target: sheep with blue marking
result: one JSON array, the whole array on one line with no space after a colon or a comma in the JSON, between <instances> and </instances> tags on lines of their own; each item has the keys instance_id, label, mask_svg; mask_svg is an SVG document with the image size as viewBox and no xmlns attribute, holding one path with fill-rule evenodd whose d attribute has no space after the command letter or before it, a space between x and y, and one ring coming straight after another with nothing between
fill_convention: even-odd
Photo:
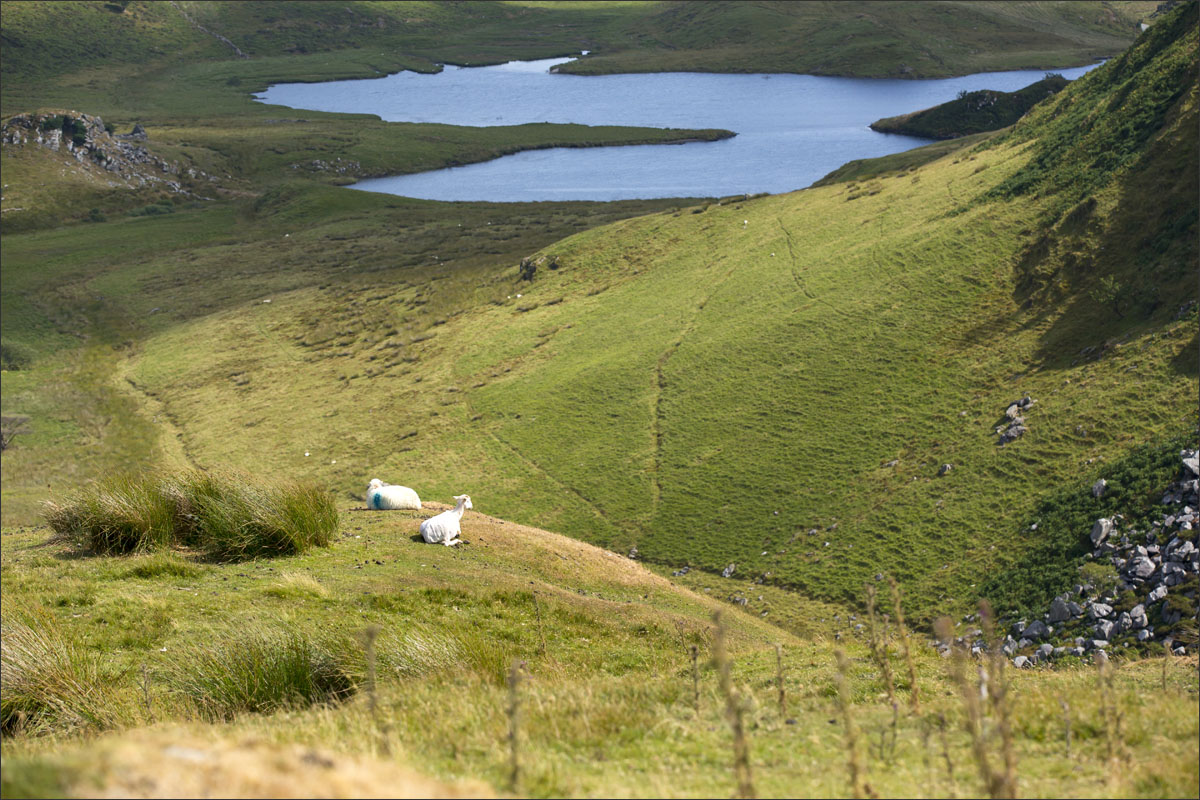
<instances>
[{"instance_id":1,"label":"sheep with blue marking","mask_svg":"<svg viewBox=\"0 0 1200 800\"><path fill-rule=\"evenodd\" d=\"M460 520L466 510L472 508L471 498L467 495L454 496L457 504L454 508L441 513L422 522L419 529L422 537L425 542L434 544L439 543L450 546L462 543L460 537Z\"/></svg>"},{"instance_id":2,"label":"sheep with blue marking","mask_svg":"<svg viewBox=\"0 0 1200 800\"><path fill-rule=\"evenodd\" d=\"M368 509L376 510L394 510L405 509L418 510L422 508L422 504L416 492L408 487L397 485L389 485L376 478L371 480L368 487L366 499Z\"/></svg>"}]
</instances>

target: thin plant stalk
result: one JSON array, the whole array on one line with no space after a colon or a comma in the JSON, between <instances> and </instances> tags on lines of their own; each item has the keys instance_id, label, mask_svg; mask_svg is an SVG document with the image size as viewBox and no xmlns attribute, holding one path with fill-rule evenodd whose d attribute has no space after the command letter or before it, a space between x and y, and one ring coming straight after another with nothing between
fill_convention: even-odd
<instances>
[{"instance_id":1,"label":"thin plant stalk","mask_svg":"<svg viewBox=\"0 0 1200 800\"><path fill-rule=\"evenodd\" d=\"M787 716L787 711L782 654L782 645L776 642L775 646L777 674L776 673L777 693L780 717L785 720Z\"/></svg>"},{"instance_id":2,"label":"thin plant stalk","mask_svg":"<svg viewBox=\"0 0 1200 800\"><path fill-rule=\"evenodd\" d=\"M982 674L980 684L973 685L967 676L966 655L962 646L954 643L953 626L948 618L940 618L935 626L940 638L951 645L952 651L949 670L952 681L959 691L966 712L965 725L971 740L972 753L984 785L990 797L1001 797L1000 786L1003 778L992 769L989 758L989 750L983 728L983 708L981 702L981 692L987 687Z\"/></svg>"},{"instance_id":3,"label":"thin plant stalk","mask_svg":"<svg viewBox=\"0 0 1200 800\"><path fill-rule=\"evenodd\" d=\"M691 659L693 690L693 706L695 715L698 719L700 715L700 680L698 659L699 655L699 650L698 646L693 644L689 648Z\"/></svg>"},{"instance_id":4,"label":"thin plant stalk","mask_svg":"<svg viewBox=\"0 0 1200 800\"><path fill-rule=\"evenodd\" d=\"M997 724L997 731L1000 737L1004 766L997 789L1001 798L1017 798L1017 760L1013 738L1011 710L1008 695L1008 687L1005 668L1007 659L1001 648L1001 641L996 635L992 608L985 599L980 604L980 618L988 649L991 665L987 680L988 696Z\"/></svg>"},{"instance_id":5,"label":"thin plant stalk","mask_svg":"<svg viewBox=\"0 0 1200 800\"><path fill-rule=\"evenodd\" d=\"M879 668L884 681L889 703L895 703L895 692L890 663L887 652L886 643L881 641L876 612L876 601L877 593L873 584L867 584L866 589L866 599L870 636L869 640L871 653L874 660Z\"/></svg>"},{"instance_id":6,"label":"thin plant stalk","mask_svg":"<svg viewBox=\"0 0 1200 800\"><path fill-rule=\"evenodd\" d=\"M957 796L957 783L954 773L954 765L950 753L946 731L947 727L946 718L944 713L939 712L938 716L939 726L939 736L943 759L945 765L948 778L948 787L947 796L952 800L956 800Z\"/></svg>"},{"instance_id":7,"label":"thin plant stalk","mask_svg":"<svg viewBox=\"0 0 1200 800\"><path fill-rule=\"evenodd\" d=\"M752 779L749 754L749 748L743 716L743 701L740 695L733 687L731 663L728 653L726 641L726 632L721 612L714 612L715 633L713 649L713 656L717 667L720 687L726 701L726 715L733 737L734 761L734 769L737 781L737 798L752 798L756 797Z\"/></svg>"},{"instance_id":8,"label":"thin plant stalk","mask_svg":"<svg viewBox=\"0 0 1200 800\"><path fill-rule=\"evenodd\" d=\"M522 671L525 665L524 661L517 659L513 661L508 677L509 697L508 713L509 725L508 737L510 754L510 765L509 786L510 792L517 793L520 780L519 743L519 689L522 677Z\"/></svg>"},{"instance_id":9,"label":"thin plant stalk","mask_svg":"<svg viewBox=\"0 0 1200 800\"><path fill-rule=\"evenodd\" d=\"M847 676L850 668L849 662L843 650L839 649L834 651L838 668L836 674L839 705L843 720L845 743L848 756L848 766L852 793L855 798L878 797L866 781L864 769L860 759L857 727L854 723L852 711L852 700Z\"/></svg>"},{"instance_id":10,"label":"thin plant stalk","mask_svg":"<svg viewBox=\"0 0 1200 800\"><path fill-rule=\"evenodd\" d=\"M916 669L911 650L908 633L905 623L901 605L901 595L899 587L894 578L890 574L887 578L892 598L897 627L909 675L910 693L910 707L914 714L920 714L920 700Z\"/></svg>"},{"instance_id":11,"label":"thin plant stalk","mask_svg":"<svg viewBox=\"0 0 1200 800\"><path fill-rule=\"evenodd\" d=\"M533 600L535 608L538 634L539 636L539 654L545 656L547 651L546 642L543 629L542 617L539 600L536 591L533 594Z\"/></svg>"}]
</instances>

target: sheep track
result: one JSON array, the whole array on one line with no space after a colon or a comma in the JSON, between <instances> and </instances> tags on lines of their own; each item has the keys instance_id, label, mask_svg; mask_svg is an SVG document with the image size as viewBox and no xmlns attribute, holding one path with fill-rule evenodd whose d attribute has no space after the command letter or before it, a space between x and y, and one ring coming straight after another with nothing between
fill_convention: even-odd
<instances>
[{"instance_id":1,"label":"sheep track","mask_svg":"<svg viewBox=\"0 0 1200 800\"><path fill-rule=\"evenodd\" d=\"M613 520L601 509L577 490L557 478L542 466L524 454L514 445L504 440L493 431L488 430L487 435L514 455L521 461L568 494L574 497L605 523L622 532L631 533Z\"/></svg>"},{"instance_id":2,"label":"sheep track","mask_svg":"<svg viewBox=\"0 0 1200 800\"><path fill-rule=\"evenodd\" d=\"M794 281L800 290L807 298L823 304L835 312L847 317L854 316L828 301L815 295L808 287L802 276L802 272L799 268L791 233L784 225L781 219L777 217L777 222L785 237L791 261L791 273Z\"/></svg>"}]
</instances>

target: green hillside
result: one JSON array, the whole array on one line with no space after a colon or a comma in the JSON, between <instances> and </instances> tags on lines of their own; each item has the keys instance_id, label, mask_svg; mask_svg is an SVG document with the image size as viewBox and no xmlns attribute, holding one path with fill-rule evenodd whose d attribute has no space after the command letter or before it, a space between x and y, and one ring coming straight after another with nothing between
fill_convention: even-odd
<instances>
[{"instance_id":1,"label":"green hillside","mask_svg":"<svg viewBox=\"0 0 1200 800\"><path fill-rule=\"evenodd\" d=\"M108 64L134 66L153 59L165 63L237 55L252 60L335 53L347 65L356 61L360 75L397 65L435 70L437 63L470 64L591 52L568 70L588 74L649 71L765 71L872 76L935 77L991 70L1075 66L1118 53L1134 38L1138 23L1153 14L1155 2L912 2L713 2L709 1L596 3L562 2L286 2L252 3L193 0L171 4L126 0L122 2L11 3L5 17L3 76L28 78L70 74Z\"/></svg>"},{"instance_id":2,"label":"green hillside","mask_svg":"<svg viewBox=\"0 0 1200 800\"><path fill-rule=\"evenodd\" d=\"M862 581L884 568L895 572L928 603L971 598L971 584L1022 555L1018 535L1042 490L1064 481L1095 478L1131 445L1186 429L1195 407L1196 310L1180 315L1180 305L1195 296L1195 39L1193 6L1170 27L1156 26L1130 53L1082 79L1006 139L899 174L786 195L660 214L581 234L549 248L562 267L538 272L531 285L516 281L516 270L487 288L492 304L430 318L419 313L440 291L386 281L370 288L328 287L276 297L272 305L202 317L148 338L131 377L167 405L191 457L202 463L260 461L277 470L309 470L353 492L367 473L387 473L447 495L469 487L496 513L566 531L621 551L635 544L649 560L719 571L727 566L828 599L853 600ZM1001 447L995 430L1006 406L1026 393L1037 399L1025 438ZM280 418L269 411L282 386L321 399ZM307 467L297 455L311 446L338 463ZM1074 137L1079 118L1091 118L1092 142ZM247 387L225 377L240 372L254 376ZM1096 167L1096 151L1121 158ZM1097 294L1102 286L1119 287L1114 299ZM146 292L139 304L162 302Z\"/></svg>"},{"instance_id":3,"label":"green hillside","mask_svg":"<svg viewBox=\"0 0 1200 800\"><path fill-rule=\"evenodd\" d=\"M202 465L236 464L315 479L357 494L369 475L389 476L439 497L469 491L483 510L564 532L671 567L689 565L798 589L810 597L857 603L862 581L884 570L901 577L923 617L948 604L969 605L982 578L1021 560L1037 499L1058 484L1093 480L1133 445L1188 430L1195 407L1196 311L1179 311L1195 292L1196 156L1195 5L1150 29L1128 53L1077 81L1006 136L915 168L785 195L663 211L554 242L538 210L476 203L457 219L442 206L296 185L266 195L236 212L208 208L6 238L4 337L38 354L41 366L5 379L5 408L49 416L23 454L6 455L5 518L27 514L82 435L95 442L81 477L114 455L105 442L122 441L122 460L169 457ZM1026 392L1036 399L1025 438L1000 447L996 430L1007 406ZM82 364L122 411L74 405L56 386L79 385ZM560 265L519 282L515 262L539 246ZM80 351L55 330L71 330L102 346ZM105 419L138 429L121 435Z\"/></svg>"}]
</instances>

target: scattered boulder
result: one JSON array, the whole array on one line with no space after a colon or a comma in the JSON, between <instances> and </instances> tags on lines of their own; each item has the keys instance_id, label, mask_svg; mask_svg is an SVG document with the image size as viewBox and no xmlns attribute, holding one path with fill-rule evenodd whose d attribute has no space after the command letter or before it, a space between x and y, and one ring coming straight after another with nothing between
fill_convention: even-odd
<instances>
[{"instance_id":1,"label":"scattered boulder","mask_svg":"<svg viewBox=\"0 0 1200 800\"><path fill-rule=\"evenodd\" d=\"M1112 519L1100 518L1095 523L1091 532L1090 537L1093 546L1097 547L1106 541L1113 531L1114 527Z\"/></svg>"},{"instance_id":2,"label":"scattered boulder","mask_svg":"<svg viewBox=\"0 0 1200 800\"><path fill-rule=\"evenodd\" d=\"M734 573L735 569L735 564L731 563L723 569L721 574L723 578L727 578L731 577Z\"/></svg>"},{"instance_id":3,"label":"scattered boulder","mask_svg":"<svg viewBox=\"0 0 1200 800\"><path fill-rule=\"evenodd\" d=\"M1070 619L1072 616L1067 603L1063 597L1057 597L1052 601L1049 613L1049 621L1052 623L1060 623Z\"/></svg>"},{"instance_id":4,"label":"scattered boulder","mask_svg":"<svg viewBox=\"0 0 1200 800\"><path fill-rule=\"evenodd\" d=\"M1098 498L1102 497L1106 491L1107 487L1107 482L1105 479L1101 478L1094 483L1091 490L1093 497Z\"/></svg>"}]
</instances>

